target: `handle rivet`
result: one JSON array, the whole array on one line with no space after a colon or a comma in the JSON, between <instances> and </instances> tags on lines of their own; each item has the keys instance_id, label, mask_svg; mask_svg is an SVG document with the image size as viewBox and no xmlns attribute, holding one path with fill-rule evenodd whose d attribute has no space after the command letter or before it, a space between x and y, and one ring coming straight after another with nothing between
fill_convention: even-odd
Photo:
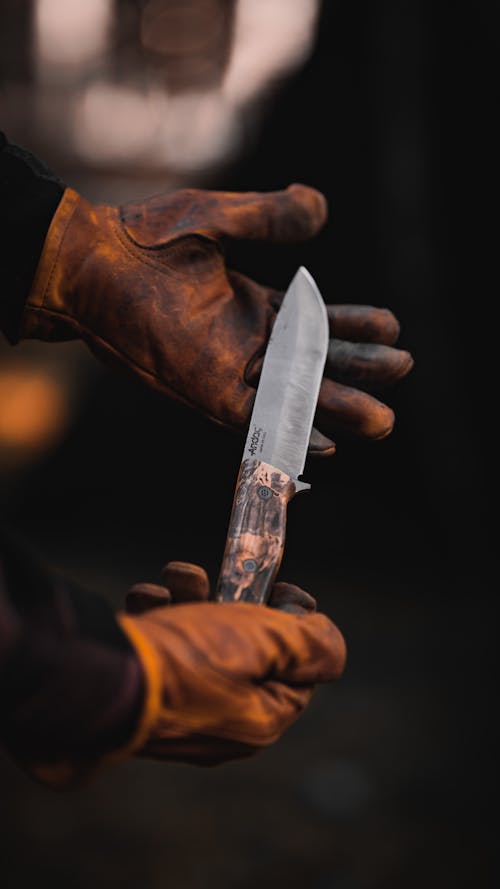
<instances>
[{"instance_id":1,"label":"handle rivet","mask_svg":"<svg viewBox=\"0 0 500 889\"><path fill-rule=\"evenodd\" d=\"M253 559L249 558L244 560L242 566L245 572L250 573L254 572L257 568L257 562Z\"/></svg>"},{"instance_id":2,"label":"handle rivet","mask_svg":"<svg viewBox=\"0 0 500 889\"><path fill-rule=\"evenodd\" d=\"M263 485L259 487L257 492L259 497L264 500L267 500L272 496L273 492L271 488Z\"/></svg>"}]
</instances>

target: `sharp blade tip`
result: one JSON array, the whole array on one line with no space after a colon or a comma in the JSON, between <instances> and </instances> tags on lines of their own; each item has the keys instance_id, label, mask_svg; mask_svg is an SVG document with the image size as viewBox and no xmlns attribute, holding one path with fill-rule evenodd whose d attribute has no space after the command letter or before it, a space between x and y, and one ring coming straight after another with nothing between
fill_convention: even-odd
<instances>
[{"instance_id":1,"label":"sharp blade tip","mask_svg":"<svg viewBox=\"0 0 500 889\"><path fill-rule=\"evenodd\" d=\"M300 265L297 271L297 274L305 276L308 280L313 280L311 273L308 270L304 265Z\"/></svg>"}]
</instances>

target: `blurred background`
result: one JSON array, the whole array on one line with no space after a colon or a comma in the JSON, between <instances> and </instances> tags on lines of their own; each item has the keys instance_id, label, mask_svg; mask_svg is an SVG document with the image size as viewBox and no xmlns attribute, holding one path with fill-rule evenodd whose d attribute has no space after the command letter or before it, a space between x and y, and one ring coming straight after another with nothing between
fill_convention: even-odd
<instances>
[{"instance_id":1,"label":"blurred background","mask_svg":"<svg viewBox=\"0 0 500 889\"><path fill-rule=\"evenodd\" d=\"M339 684L318 690L310 709L279 743L253 760L207 770L135 761L108 771L79 793L57 794L34 784L4 757L0 761L0 882L6 889L48 884L54 889L164 889L249 889L254 886L324 889L493 887L496 825L491 811L495 796L494 674L496 647L494 548L491 514L494 355L496 128L498 33L488 6L418 0L272 0L0 0L0 124L11 140L37 153L70 185L93 201L120 202L188 185L233 190L278 189L298 180L323 190L331 206L330 220L318 239L302 248L233 246L229 262L262 282L285 288L300 262L310 269L327 301L367 303L391 308L402 322L401 344L417 361L410 377L384 396L398 414L395 430L388 440L372 444L340 439L335 459L305 466L312 493L292 503L282 576L309 589L346 634L350 661ZM139 385L100 366L80 344L0 343L0 515L50 564L120 605L130 583L157 579L163 562L173 559L201 562L216 580L243 442ZM210 468L198 457L211 453Z\"/></svg>"}]
</instances>

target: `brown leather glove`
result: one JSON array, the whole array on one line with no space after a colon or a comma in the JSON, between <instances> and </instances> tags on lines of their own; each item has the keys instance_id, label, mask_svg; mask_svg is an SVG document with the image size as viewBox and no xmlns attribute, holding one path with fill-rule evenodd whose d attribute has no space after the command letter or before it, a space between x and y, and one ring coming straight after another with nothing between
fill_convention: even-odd
<instances>
[{"instance_id":1,"label":"brown leather glove","mask_svg":"<svg viewBox=\"0 0 500 889\"><path fill-rule=\"evenodd\" d=\"M254 386L281 294L226 268L222 247L225 238L294 242L313 237L325 222L327 211L325 198L314 189L296 184L283 191L268 193L221 193L198 190L184 190L117 207L92 205L71 189L66 189L48 233L22 322L21 337L56 340L80 337L104 360L127 368L154 387L202 412L214 421L235 429L244 429L248 424L255 393ZM390 311L364 306L329 306L334 333L316 415L320 431L329 437L341 431L379 439L391 431L395 417L389 408L364 391L391 384L406 374L413 364L410 354L391 347L399 335L399 324ZM320 453L331 453L335 447L329 439L316 434L310 448Z\"/></svg>"},{"instance_id":2,"label":"brown leather glove","mask_svg":"<svg viewBox=\"0 0 500 889\"><path fill-rule=\"evenodd\" d=\"M249 755L276 741L298 717L309 702L316 684L339 678L345 664L345 643L338 629L325 615L314 613L316 601L306 593L291 584L276 584L268 607L241 603L221 604L209 602L209 583L206 573L199 566L171 562L164 570L164 587L141 583L131 589L127 601L128 614L119 615L120 624L131 641L143 666L147 690L142 720L131 747L144 756L208 765Z\"/></svg>"}]
</instances>

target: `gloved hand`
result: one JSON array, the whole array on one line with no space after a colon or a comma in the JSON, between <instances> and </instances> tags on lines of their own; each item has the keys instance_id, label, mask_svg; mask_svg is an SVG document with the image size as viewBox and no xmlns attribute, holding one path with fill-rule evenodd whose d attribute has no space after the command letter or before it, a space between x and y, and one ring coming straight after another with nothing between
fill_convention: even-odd
<instances>
[{"instance_id":1,"label":"gloved hand","mask_svg":"<svg viewBox=\"0 0 500 889\"><path fill-rule=\"evenodd\" d=\"M145 673L147 690L142 721L131 747L144 756L209 765L248 755L276 741L298 717L309 702L316 684L339 678L345 664L345 643L338 629L325 615L315 613L315 600L297 587L282 583L275 585L269 607L240 603L220 604L209 601L209 583L205 572L199 566L171 562L163 572L163 586L139 584L132 588L127 599L127 614L119 614L119 622L135 648Z\"/></svg>"},{"instance_id":2,"label":"gloved hand","mask_svg":"<svg viewBox=\"0 0 500 889\"><path fill-rule=\"evenodd\" d=\"M324 224L327 213L324 195L304 185L293 185L283 191L267 193L224 193L187 189L118 207L92 205L71 189L66 189L49 230L23 318L21 336L49 340L82 338L103 360L129 369L153 387L197 409L218 423L241 431L248 426L259 367L282 294L226 268L222 247L226 238L295 242L313 237ZM389 434L394 423L393 411L366 392L395 382L409 371L413 363L409 353L392 348L399 335L399 324L390 311L366 306L328 306L334 333L315 418L320 431L311 439L311 452L332 453L335 445L327 437L344 431L375 439Z\"/></svg>"}]
</instances>

